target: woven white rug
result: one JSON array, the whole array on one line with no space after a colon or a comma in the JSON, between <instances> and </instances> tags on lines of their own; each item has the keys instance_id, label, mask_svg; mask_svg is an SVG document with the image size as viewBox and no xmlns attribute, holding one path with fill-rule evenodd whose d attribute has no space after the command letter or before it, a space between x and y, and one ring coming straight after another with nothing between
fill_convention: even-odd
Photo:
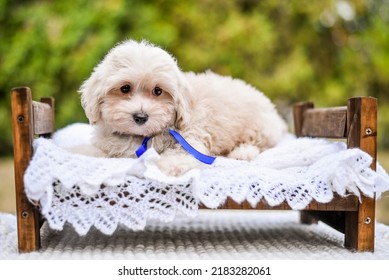
<instances>
[{"instance_id":1,"label":"woven white rug","mask_svg":"<svg viewBox=\"0 0 389 280\"><path fill-rule=\"evenodd\" d=\"M264 259L268 260L283 259L358 259L366 260L373 259L382 259L389 260L389 227L378 223L376 225L376 232L375 253L357 253L346 250L343 246L343 235L321 223L317 225L303 225L299 223L298 211L277 211L201 210L199 216L193 219L186 217L178 217L172 223L150 222L144 231L137 231L118 229L110 236L105 235L97 230L93 229L85 236L80 237L69 224L60 232L49 229L45 224L43 228L42 249L38 252L23 254L17 254L16 220L14 215L0 213L0 259L154 259Z\"/></svg>"}]
</instances>

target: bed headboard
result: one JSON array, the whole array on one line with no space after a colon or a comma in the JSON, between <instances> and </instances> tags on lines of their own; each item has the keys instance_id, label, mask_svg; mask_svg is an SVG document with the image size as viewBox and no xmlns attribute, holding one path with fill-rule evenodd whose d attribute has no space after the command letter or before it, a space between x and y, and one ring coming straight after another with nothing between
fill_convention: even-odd
<instances>
[{"instance_id":1,"label":"bed headboard","mask_svg":"<svg viewBox=\"0 0 389 280\"><path fill-rule=\"evenodd\" d=\"M28 252L40 247L40 238L36 238L39 236L40 221L38 209L28 201L24 191L24 186L23 177L33 153L33 149L32 144L33 140L36 135L48 137L54 132L54 98L42 98L40 102L32 100L31 90L26 87L12 88L12 114L14 159L16 204L18 223L18 227L19 239L18 237L19 248L25 248L24 251ZM20 232L29 232L27 236Z\"/></svg>"}]
</instances>

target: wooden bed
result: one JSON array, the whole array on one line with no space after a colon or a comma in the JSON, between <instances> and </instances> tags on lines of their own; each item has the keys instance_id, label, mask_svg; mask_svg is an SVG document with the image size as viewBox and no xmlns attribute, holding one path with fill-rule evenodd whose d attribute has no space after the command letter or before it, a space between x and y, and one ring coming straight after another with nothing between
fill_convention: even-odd
<instances>
[{"instance_id":1,"label":"wooden bed","mask_svg":"<svg viewBox=\"0 0 389 280\"><path fill-rule=\"evenodd\" d=\"M43 98L39 101L33 101L30 88L25 87L12 89L12 111L14 154L15 173L16 205L18 229L18 242L19 252L31 252L39 249L41 245L40 229L43 222L39 213L39 208L28 201L24 189L23 175L33 154L32 143L35 137L50 137L54 130L54 113L55 107L53 98ZM377 137L377 99L370 97L356 97L349 99L345 107L321 108L315 109L313 102L302 102L294 105L293 110L295 134L299 137L305 136L341 139L346 139L348 148L358 147L373 156L372 170L376 165ZM344 247L360 252L367 251L374 252L375 214L375 198L362 197L361 203L356 196L341 197L336 195L332 201L324 204L313 201L301 212L301 222L307 224L316 223L321 220L344 234ZM231 200L218 209L291 210L286 202L276 207L271 207L262 200L254 209L246 202L238 204Z\"/></svg>"}]
</instances>

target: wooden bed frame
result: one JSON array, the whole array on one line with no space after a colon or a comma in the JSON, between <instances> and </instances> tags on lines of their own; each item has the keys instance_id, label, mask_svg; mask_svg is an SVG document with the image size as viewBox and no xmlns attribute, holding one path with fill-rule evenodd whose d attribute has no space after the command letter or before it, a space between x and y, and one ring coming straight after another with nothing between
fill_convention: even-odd
<instances>
[{"instance_id":1,"label":"wooden bed frame","mask_svg":"<svg viewBox=\"0 0 389 280\"><path fill-rule=\"evenodd\" d=\"M17 222L18 226L18 242L19 252L30 252L40 249L40 229L42 222L38 207L29 202L24 191L23 175L33 154L32 143L35 136L50 137L54 130L54 98L43 98L38 102L32 100L31 90L26 87L12 89L12 106L14 153ZM297 103L293 107L295 134L299 137L303 136L347 139L348 148L358 147L373 157L372 167L375 171L376 162L377 132L377 99L370 97L355 97L348 100L347 106L341 107L315 109L313 103L309 102ZM360 252L367 251L374 252L375 216L375 198L362 197L361 203L356 196L341 197L336 195L332 201L324 204L313 201L301 212L301 222L307 224L317 223L319 219L344 234L344 247ZM271 207L263 200L254 208L246 202L238 204L229 199L220 209L275 209L291 210L286 202L276 207Z\"/></svg>"}]
</instances>

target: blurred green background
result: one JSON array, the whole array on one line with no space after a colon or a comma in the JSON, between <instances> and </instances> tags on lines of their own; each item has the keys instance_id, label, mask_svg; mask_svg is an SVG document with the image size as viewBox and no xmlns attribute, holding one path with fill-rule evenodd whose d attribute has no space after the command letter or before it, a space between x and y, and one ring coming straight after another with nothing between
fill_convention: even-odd
<instances>
[{"instance_id":1,"label":"blurred green background","mask_svg":"<svg viewBox=\"0 0 389 280\"><path fill-rule=\"evenodd\" d=\"M389 128L389 0L323 0L319 1L301 0L188 0L146 0L142 1L108 0L71 0L63 1L41 0L0 0L0 140L1 174L2 178L12 171L12 151L10 93L11 87L27 85L31 88L35 99L45 96L55 96L57 105L56 118L58 128L73 122L86 121L77 91L82 82L89 76L93 68L114 45L125 39L146 39L163 47L175 56L184 71L202 71L210 69L218 73L243 79L257 87L276 102L284 115L288 117L288 109L294 101L312 100L319 106L344 105L347 99L354 96L373 96L379 98L379 157L386 162L389 137L385 137ZM0 187L0 194L9 189L9 185ZM0 205L0 211L5 208Z\"/></svg>"}]
</instances>

